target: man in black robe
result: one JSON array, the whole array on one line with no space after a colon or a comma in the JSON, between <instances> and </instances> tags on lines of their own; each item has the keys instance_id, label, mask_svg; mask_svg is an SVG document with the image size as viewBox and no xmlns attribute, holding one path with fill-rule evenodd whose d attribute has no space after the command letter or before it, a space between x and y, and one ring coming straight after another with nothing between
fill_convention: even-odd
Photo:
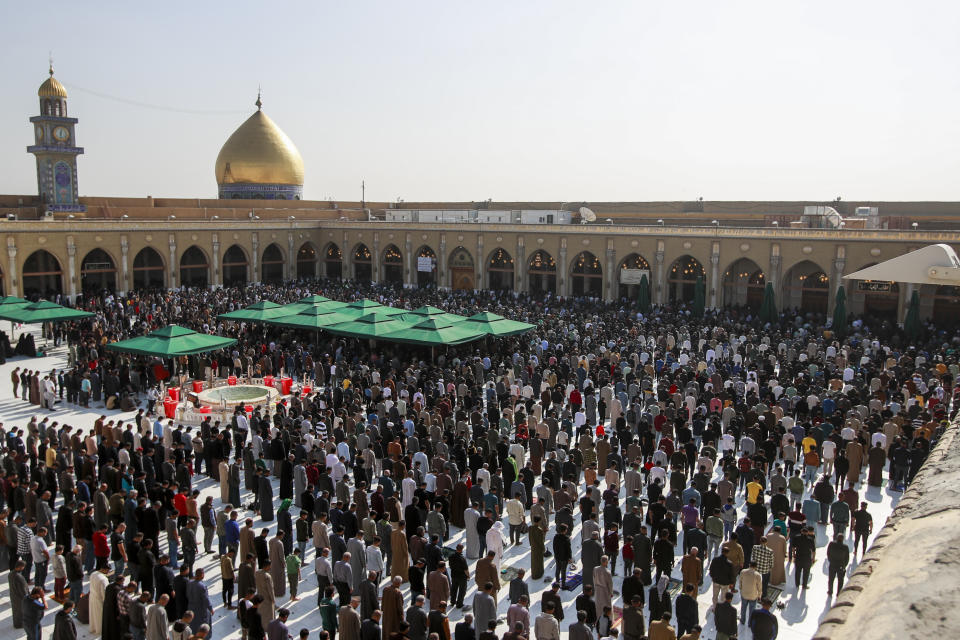
<instances>
[{"instance_id":1,"label":"man in black robe","mask_svg":"<svg viewBox=\"0 0 960 640\"><path fill-rule=\"evenodd\" d=\"M106 587L104 596L102 621L101 640L121 640L122 636L125 631L122 627L121 617L117 599L124 590L124 584L125 578L119 575L114 581Z\"/></svg>"},{"instance_id":2,"label":"man in black robe","mask_svg":"<svg viewBox=\"0 0 960 640\"><path fill-rule=\"evenodd\" d=\"M163 594L169 595L170 600L166 608L170 619L175 619L179 617L174 605L175 579L174 572L170 565L170 558L166 555L162 555L159 559L158 563L154 568L154 581L155 593L157 598Z\"/></svg>"},{"instance_id":3,"label":"man in black robe","mask_svg":"<svg viewBox=\"0 0 960 640\"><path fill-rule=\"evenodd\" d=\"M258 481L258 499L260 510L261 519L265 522L270 522L274 520L273 497L273 490L269 476L261 471ZM292 472L291 474L291 484L292 482Z\"/></svg>"},{"instance_id":4,"label":"man in black robe","mask_svg":"<svg viewBox=\"0 0 960 640\"><path fill-rule=\"evenodd\" d=\"M279 492L281 500L289 498L293 498L293 473L294 471L293 456L291 455L281 461L280 476L280 485Z\"/></svg>"}]
</instances>

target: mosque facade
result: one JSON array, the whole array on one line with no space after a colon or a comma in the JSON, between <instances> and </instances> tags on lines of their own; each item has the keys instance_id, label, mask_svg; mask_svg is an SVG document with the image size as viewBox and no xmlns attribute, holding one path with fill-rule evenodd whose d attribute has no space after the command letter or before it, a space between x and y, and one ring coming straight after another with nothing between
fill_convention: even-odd
<instances>
[{"instance_id":1,"label":"mosque facade","mask_svg":"<svg viewBox=\"0 0 960 640\"><path fill-rule=\"evenodd\" d=\"M37 195L0 195L0 241L7 250L7 260L0 259L0 295L73 298L84 293L155 288L232 286L324 277L422 287L526 291L536 295L587 296L614 301L638 296L637 274L647 274L653 303L692 302L698 277L705 283L707 305L759 308L767 283L773 286L778 308L831 314L838 287L845 286L848 311L901 323L914 285L843 280L844 275L931 243L947 243L960 250L960 203L920 202L593 202L589 203L445 202L340 202L303 200L304 164L297 147L267 115L258 97L255 110L225 142L215 161L216 199L188 199L79 197L77 118L67 115L67 91L51 71L38 92L40 114L30 118L35 143L26 150L37 158ZM960 292L954 286L921 286L921 315L953 326L960 318ZM809 212L825 208L845 218L845 224L829 224ZM578 213L585 205L597 218L590 222ZM871 210L867 217L853 215L862 209Z\"/></svg>"}]
</instances>

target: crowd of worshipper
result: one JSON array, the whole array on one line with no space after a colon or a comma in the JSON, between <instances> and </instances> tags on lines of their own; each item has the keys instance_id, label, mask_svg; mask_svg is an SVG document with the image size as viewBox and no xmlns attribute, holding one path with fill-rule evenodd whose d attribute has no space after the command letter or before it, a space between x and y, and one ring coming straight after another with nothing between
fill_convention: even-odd
<instances>
[{"instance_id":1,"label":"crowd of worshipper","mask_svg":"<svg viewBox=\"0 0 960 640\"><path fill-rule=\"evenodd\" d=\"M0 569L8 571L13 624L38 640L50 600L59 604L54 625L56 640L75 639L77 621L107 640L212 639L216 610L236 612L244 640L285 640L289 616L318 608L321 625L298 633L352 640L559 640L562 622L571 640L698 638L704 625L698 602L708 600L717 638L734 638L747 627L758 640L777 636L776 589L806 590L818 554L828 567L830 595L842 588L853 556L864 553L875 527L865 496L872 491L902 492L910 484L951 417L959 334L927 324L913 341L894 325L857 318L838 329L818 315L786 309L775 323L763 323L746 308L709 310L700 318L682 304L640 313L635 303L483 291L457 292L321 281L230 289L148 292L83 299L94 318L49 328L66 348L66 367L39 372L26 361L12 374L13 397L49 410L19 424L2 424ZM256 324L222 322L216 316L264 299L286 304L317 292L337 301L366 298L409 310L427 304L464 316L487 310L537 325L530 334L446 348L434 358L417 347L361 341ZM287 374L312 392L290 396L274 409L238 410L227 424L208 419L193 428L159 414L158 386L172 369L198 378ZM104 345L173 323L238 339L234 347L169 363L114 352ZM102 414L87 430L57 419L57 407L75 405L95 411L120 396L133 402L135 417ZM511 548L529 548L531 568L507 571ZM552 580L536 605L529 585ZM568 590L578 591L571 618L564 621ZM208 588L219 577L221 604L212 602ZM298 594L316 589L316 600L301 606ZM503 600L509 602L505 622L497 615Z\"/></svg>"}]
</instances>

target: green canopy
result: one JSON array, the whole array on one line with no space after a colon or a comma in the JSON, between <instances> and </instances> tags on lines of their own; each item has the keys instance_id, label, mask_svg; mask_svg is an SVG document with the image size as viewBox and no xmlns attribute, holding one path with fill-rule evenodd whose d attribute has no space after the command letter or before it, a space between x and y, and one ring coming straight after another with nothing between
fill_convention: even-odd
<instances>
[{"instance_id":1,"label":"green canopy","mask_svg":"<svg viewBox=\"0 0 960 640\"><path fill-rule=\"evenodd\" d=\"M775 294L772 282L767 282L764 290L764 294L761 306L759 312L759 319L763 322L774 322L777 317L777 313L775 305Z\"/></svg>"},{"instance_id":2,"label":"green canopy","mask_svg":"<svg viewBox=\"0 0 960 640\"><path fill-rule=\"evenodd\" d=\"M404 321L409 323L416 324L427 319L443 320L453 324L463 322L467 318L459 315L450 313L436 307L428 306L424 306L412 311L406 312L399 317Z\"/></svg>"},{"instance_id":3,"label":"green canopy","mask_svg":"<svg viewBox=\"0 0 960 640\"><path fill-rule=\"evenodd\" d=\"M327 308L338 308L346 305L346 303L333 300L320 295L313 295L304 298L296 302L284 305L284 307L290 315L296 314L302 311L319 305L323 305Z\"/></svg>"},{"instance_id":4,"label":"green canopy","mask_svg":"<svg viewBox=\"0 0 960 640\"><path fill-rule=\"evenodd\" d=\"M840 285L837 291L833 316L832 328L834 333L838 336L842 336L846 335L847 329L847 315L845 302L846 296L844 286Z\"/></svg>"},{"instance_id":5,"label":"green canopy","mask_svg":"<svg viewBox=\"0 0 960 640\"><path fill-rule=\"evenodd\" d=\"M390 307L369 299L364 299L347 304L337 310L343 313L358 318L368 313L375 312L389 316L398 316L408 313L406 310Z\"/></svg>"},{"instance_id":6,"label":"green canopy","mask_svg":"<svg viewBox=\"0 0 960 640\"><path fill-rule=\"evenodd\" d=\"M914 287L903 327L906 334L911 340L915 340L919 336L920 330L920 324L919 307L920 303L918 290Z\"/></svg>"},{"instance_id":7,"label":"green canopy","mask_svg":"<svg viewBox=\"0 0 960 640\"><path fill-rule=\"evenodd\" d=\"M478 328L488 335L495 336L509 336L520 335L528 332L534 329L535 325L507 319L491 312L481 312L468 318L462 325Z\"/></svg>"},{"instance_id":8,"label":"green canopy","mask_svg":"<svg viewBox=\"0 0 960 640\"><path fill-rule=\"evenodd\" d=\"M165 357L172 357L198 354L228 347L236 343L235 339L200 333L177 325L171 325L157 330L146 335L105 345L107 349L124 353Z\"/></svg>"},{"instance_id":9,"label":"green canopy","mask_svg":"<svg viewBox=\"0 0 960 640\"><path fill-rule=\"evenodd\" d=\"M376 310L353 319L324 328L331 333L351 337L371 339L379 339L389 334L411 326L394 315L380 310Z\"/></svg>"},{"instance_id":10,"label":"green canopy","mask_svg":"<svg viewBox=\"0 0 960 640\"><path fill-rule=\"evenodd\" d=\"M23 306L29 304L28 300L14 296L5 296L0 298L0 308L8 309L14 306Z\"/></svg>"},{"instance_id":11,"label":"green canopy","mask_svg":"<svg viewBox=\"0 0 960 640\"><path fill-rule=\"evenodd\" d=\"M650 289L647 275L644 273L639 284L638 301L638 305L641 312L645 314L650 312L651 308Z\"/></svg>"},{"instance_id":12,"label":"green canopy","mask_svg":"<svg viewBox=\"0 0 960 640\"><path fill-rule=\"evenodd\" d=\"M325 329L332 325L349 321L354 318L348 315L343 314L322 304L318 304L293 315L289 315L267 320L266 324L290 328L313 330Z\"/></svg>"},{"instance_id":13,"label":"green canopy","mask_svg":"<svg viewBox=\"0 0 960 640\"><path fill-rule=\"evenodd\" d=\"M705 305L705 285L703 276L698 276L695 283L694 298L692 308L692 312L695 317L700 318L704 317Z\"/></svg>"},{"instance_id":14,"label":"green canopy","mask_svg":"<svg viewBox=\"0 0 960 640\"><path fill-rule=\"evenodd\" d=\"M484 338L487 334L478 327L467 326L466 322L454 323L447 320L433 317L422 321L416 325L401 329L393 333L387 335L382 339L399 342L429 346L454 345L462 344Z\"/></svg>"},{"instance_id":15,"label":"green canopy","mask_svg":"<svg viewBox=\"0 0 960 640\"><path fill-rule=\"evenodd\" d=\"M93 316L93 313L61 306L49 301L41 301L26 305L8 305L0 309L0 318L28 324L36 323L70 321Z\"/></svg>"},{"instance_id":16,"label":"green canopy","mask_svg":"<svg viewBox=\"0 0 960 640\"><path fill-rule=\"evenodd\" d=\"M286 307L270 301L261 301L242 309L217 315L219 319L240 321L241 320L261 322L271 319L287 315L291 313Z\"/></svg>"}]
</instances>

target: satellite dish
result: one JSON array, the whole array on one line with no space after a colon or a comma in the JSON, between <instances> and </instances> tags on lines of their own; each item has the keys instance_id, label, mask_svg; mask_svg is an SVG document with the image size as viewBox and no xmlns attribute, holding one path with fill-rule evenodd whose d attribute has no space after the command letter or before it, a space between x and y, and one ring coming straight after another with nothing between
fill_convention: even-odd
<instances>
[{"instance_id":1,"label":"satellite dish","mask_svg":"<svg viewBox=\"0 0 960 640\"><path fill-rule=\"evenodd\" d=\"M590 209L586 207L580 207L579 211L581 218L584 223L596 221L596 214Z\"/></svg>"}]
</instances>

